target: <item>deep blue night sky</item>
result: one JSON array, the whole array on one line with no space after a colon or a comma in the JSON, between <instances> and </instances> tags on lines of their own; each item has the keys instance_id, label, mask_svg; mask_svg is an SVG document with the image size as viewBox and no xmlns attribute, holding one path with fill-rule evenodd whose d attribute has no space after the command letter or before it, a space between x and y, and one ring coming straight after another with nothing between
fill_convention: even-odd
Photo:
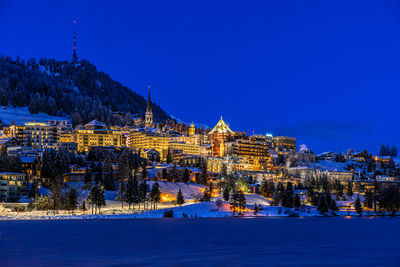
<instances>
[{"instance_id":1,"label":"deep blue night sky","mask_svg":"<svg viewBox=\"0 0 400 267\"><path fill-rule=\"evenodd\" d=\"M396 1L306 1L239 1L58 1L0 0L0 53L12 56L65 59L70 59L72 54L72 22L75 17L78 21L78 57L87 59L117 80L145 96L147 83L152 84L152 99L158 103L170 114L185 121L214 125L222 114L233 130L297 136L299 144L304 143L318 153L327 150L368 149L376 153L382 143L398 145L399 120L398 101L400 94L400 4Z\"/></svg>"}]
</instances>

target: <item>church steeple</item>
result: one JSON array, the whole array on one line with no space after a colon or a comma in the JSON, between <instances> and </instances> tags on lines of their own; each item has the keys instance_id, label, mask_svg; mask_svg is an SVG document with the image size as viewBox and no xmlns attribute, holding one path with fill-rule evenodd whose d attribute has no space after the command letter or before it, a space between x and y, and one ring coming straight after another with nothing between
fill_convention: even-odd
<instances>
[{"instance_id":1,"label":"church steeple","mask_svg":"<svg viewBox=\"0 0 400 267\"><path fill-rule=\"evenodd\" d=\"M148 85L148 91L147 106L146 111L150 111L152 110L151 107L151 102L150 89L150 85Z\"/></svg>"},{"instance_id":2,"label":"church steeple","mask_svg":"<svg viewBox=\"0 0 400 267\"><path fill-rule=\"evenodd\" d=\"M153 125L153 114L151 106L150 88L150 85L148 85L148 95L146 111L145 116L145 126L148 127L152 127Z\"/></svg>"}]
</instances>

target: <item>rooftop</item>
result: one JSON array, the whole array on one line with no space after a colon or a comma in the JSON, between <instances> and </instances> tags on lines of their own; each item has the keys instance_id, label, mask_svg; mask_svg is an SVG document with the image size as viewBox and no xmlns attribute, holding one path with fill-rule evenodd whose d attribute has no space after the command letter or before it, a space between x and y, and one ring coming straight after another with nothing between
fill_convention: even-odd
<instances>
[{"instance_id":1,"label":"rooftop","mask_svg":"<svg viewBox=\"0 0 400 267\"><path fill-rule=\"evenodd\" d=\"M221 115L221 118L219 122L217 124L209 133L209 134L216 133L226 133L235 134L223 120Z\"/></svg>"}]
</instances>

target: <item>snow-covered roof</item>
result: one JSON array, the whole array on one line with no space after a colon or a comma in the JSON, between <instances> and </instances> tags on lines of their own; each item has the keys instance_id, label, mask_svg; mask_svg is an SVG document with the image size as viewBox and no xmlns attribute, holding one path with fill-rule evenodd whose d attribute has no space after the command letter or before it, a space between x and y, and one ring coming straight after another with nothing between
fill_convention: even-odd
<instances>
[{"instance_id":1,"label":"snow-covered roof","mask_svg":"<svg viewBox=\"0 0 400 267\"><path fill-rule=\"evenodd\" d=\"M24 157L20 157L22 163L33 163L36 159L36 157L22 156Z\"/></svg>"},{"instance_id":2,"label":"snow-covered roof","mask_svg":"<svg viewBox=\"0 0 400 267\"><path fill-rule=\"evenodd\" d=\"M316 156L318 157L322 157L328 155L336 155L336 153L331 151L327 151L322 153L321 153Z\"/></svg>"},{"instance_id":3,"label":"snow-covered roof","mask_svg":"<svg viewBox=\"0 0 400 267\"><path fill-rule=\"evenodd\" d=\"M223 120L221 115L221 118L219 122L217 124L209 133L209 134L216 133L226 133L235 134Z\"/></svg>"},{"instance_id":4,"label":"snow-covered roof","mask_svg":"<svg viewBox=\"0 0 400 267\"><path fill-rule=\"evenodd\" d=\"M103 123L96 120L93 120L88 123L83 126L85 127L105 127L107 126Z\"/></svg>"},{"instance_id":5,"label":"snow-covered roof","mask_svg":"<svg viewBox=\"0 0 400 267\"><path fill-rule=\"evenodd\" d=\"M12 138L13 140L13 137L10 137L6 138L0 138L0 144L5 144L11 140Z\"/></svg>"}]
</instances>

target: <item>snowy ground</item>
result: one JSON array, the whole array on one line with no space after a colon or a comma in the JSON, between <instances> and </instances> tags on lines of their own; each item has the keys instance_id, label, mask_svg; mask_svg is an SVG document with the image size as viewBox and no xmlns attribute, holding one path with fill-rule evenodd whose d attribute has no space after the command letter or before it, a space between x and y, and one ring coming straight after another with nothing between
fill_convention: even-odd
<instances>
[{"instance_id":1,"label":"snowy ground","mask_svg":"<svg viewBox=\"0 0 400 267\"><path fill-rule=\"evenodd\" d=\"M130 209L125 203L123 209L120 202L116 200L117 195L117 191L105 191L106 206L101 209L101 215L92 215L90 210L86 211L44 211L16 212L2 209L0 204L0 220L27 220L60 219L99 219L97 218L112 219L145 218L162 218L166 209L172 209L175 217L179 218L185 216L194 218L199 217L207 218L218 217L232 217L233 213L230 209L230 204L224 201L221 207L217 207L215 201L223 197L214 197L211 202L200 202L196 201L202 196L205 187L197 184L192 184L164 182L158 182L163 194L168 196L174 201L180 188L185 199L185 204L181 206L177 206L173 201L159 203L156 210L151 210L143 211L143 206ZM243 216L248 217L257 217L286 216L297 217L322 216L315 207L307 206L302 207L299 211L278 206L271 206L271 201L257 194L245 194L247 204ZM353 208L349 212L347 208L334 214L330 213L326 215L338 216L345 216L349 215L353 216L357 215ZM89 192L88 190L78 190L78 197L79 201L85 198ZM336 202L341 206L351 205L352 200ZM254 214L253 209L255 204L259 205L262 209L258 214ZM49 194L48 190L42 187L39 191L40 194ZM82 187L82 184L73 183L67 184L76 188ZM150 188L156 182L150 181L148 183ZM24 200L29 203L29 198ZM353 199L357 198L355 193Z\"/></svg>"},{"instance_id":2,"label":"snowy ground","mask_svg":"<svg viewBox=\"0 0 400 267\"><path fill-rule=\"evenodd\" d=\"M0 120L5 121L3 122L10 123L14 120L17 124L22 124L26 122L34 122L32 121L41 122L46 122L49 120L65 120L68 118L62 117L51 116L43 113L33 114L31 114L27 107L8 107L5 109L2 108L4 107L0 107Z\"/></svg>"},{"instance_id":3,"label":"snowy ground","mask_svg":"<svg viewBox=\"0 0 400 267\"><path fill-rule=\"evenodd\" d=\"M0 266L107 266L111 265L124 266L268 266L398 266L400 262L400 233L398 229L400 218L331 218L310 217L306 218L238 218L180 219L120 220L75 220L19 221L0 221Z\"/></svg>"},{"instance_id":4,"label":"snowy ground","mask_svg":"<svg viewBox=\"0 0 400 267\"><path fill-rule=\"evenodd\" d=\"M192 202L187 202L181 206L170 203L159 204L158 209L145 211L141 210L128 210L126 206L124 210L121 209L121 205L118 201L107 200L107 206L102 209L101 215L91 215L90 211L83 212L81 211L76 211L72 213L68 211L59 211L55 212L49 211L17 212L8 212L0 216L0 220L27 220L60 219L94 219L98 218L109 219L147 218L162 218L166 209L173 209L174 217L179 218L186 216L193 218L232 217L233 215L229 203L223 202L221 207L217 207L216 202L202 202L198 203ZM245 196L251 201L247 206L242 216L246 217L255 216L259 217L272 216L321 216L315 208L305 207L298 211L277 206L270 206L268 201L261 196L249 194ZM257 203L263 210L256 215L253 212L254 203Z\"/></svg>"}]
</instances>

